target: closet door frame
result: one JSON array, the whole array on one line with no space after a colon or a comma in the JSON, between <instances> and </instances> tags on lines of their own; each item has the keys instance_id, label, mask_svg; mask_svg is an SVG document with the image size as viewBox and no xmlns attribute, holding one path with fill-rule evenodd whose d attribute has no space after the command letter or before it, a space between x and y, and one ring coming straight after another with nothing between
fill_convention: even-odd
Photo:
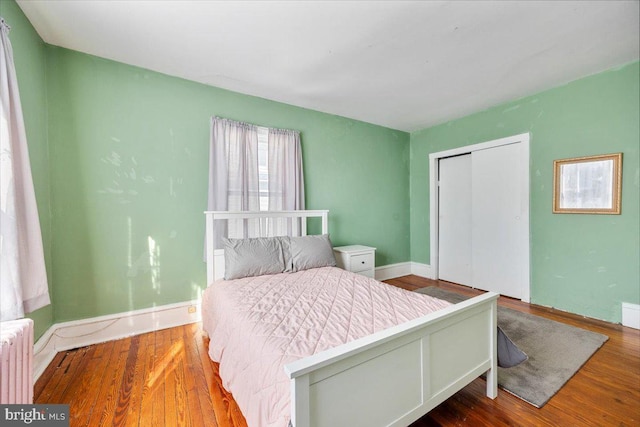
<instances>
[{"instance_id":1,"label":"closet door frame","mask_svg":"<svg viewBox=\"0 0 640 427\"><path fill-rule=\"evenodd\" d=\"M522 270L521 284L523 284L522 301L530 302L530 252L529 229L529 206L530 202L529 173L530 166L529 159L529 145L530 137L529 133L521 134L448 150L429 154L430 226L430 262L431 278L436 280L439 276L438 267L439 249L438 245L439 233L438 178L439 174L438 165L441 158L464 154L505 145L522 143L519 162L522 173L521 180L521 195L522 211L520 234L521 232L522 252L521 256Z\"/></svg>"}]
</instances>

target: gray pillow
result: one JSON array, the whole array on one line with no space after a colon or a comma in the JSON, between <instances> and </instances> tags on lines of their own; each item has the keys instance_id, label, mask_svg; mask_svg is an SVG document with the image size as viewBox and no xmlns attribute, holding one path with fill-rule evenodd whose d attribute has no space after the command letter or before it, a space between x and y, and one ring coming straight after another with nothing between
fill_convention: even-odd
<instances>
[{"instance_id":1,"label":"gray pillow","mask_svg":"<svg viewBox=\"0 0 640 427\"><path fill-rule=\"evenodd\" d=\"M516 366L527 360L528 358L527 354L518 348L500 327L497 327L497 342L498 366L502 368L508 368Z\"/></svg>"},{"instance_id":2,"label":"gray pillow","mask_svg":"<svg viewBox=\"0 0 640 427\"><path fill-rule=\"evenodd\" d=\"M282 238L265 238L231 239L223 238L225 265L225 272L224 279L227 280L270 274L282 273L285 269L285 264L282 243Z\"/></svg>"},{"instance_id":3,"label":"gray pillow","mask_svg":"<svg viewBox=\"0 0 640 427\"><path fill-rule=\"evenodd\" d=\"M312 268L331 266L335 266L336 262L329 236L325 235L314 235L289 238L290 246L290 250L292 261L292 272L300 271Z\"/></svg>"},{"instance_id":4,"label":"gray pillow","mask_svg":"<svg viewBox=\"0 0 640 427\"><path fill-rule=\"evenodd\" d=\"M284 272L293 272L293 262L291 252L290 237L286 236L279 236L275 238L281 242L284 261Z\"/></svg>"}]
</instances>

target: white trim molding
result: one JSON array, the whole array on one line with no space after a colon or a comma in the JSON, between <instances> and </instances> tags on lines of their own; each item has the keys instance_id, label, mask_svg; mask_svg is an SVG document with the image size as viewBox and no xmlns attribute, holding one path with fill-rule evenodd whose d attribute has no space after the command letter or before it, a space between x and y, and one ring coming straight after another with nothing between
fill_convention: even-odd
<instances>
[{"instance_id":1,"label":"white trim molding","mask_svg":"<svg viewBox=\"0 0 640 427\"><path fill-rule=\"evenodd\" d=\"M150 332L197 322L201 321L200 301L193 300L184 302L85 319L54 324L39 338L34 347L34 381L37 380L54 358L58 352Z\"/></svg>"},{"instance_id":2,"label":"white trim molding","mask_svg":"<svg viewBox=\"0 0 640 427\"><path fill-rule=\"evenodd\" d=\"M375 279L381 281L387 280L409 275L415 275L426 278L432 279L432 270L430 265L416 262L403 262L401 263L391 264L375 268Z\"/></svg>"},{"instance_id":3,"label":"white trim molding","mask_svg":"<svg viewBox=\"0 0 640 427\"><path fill-rule=\"evenodd\" d=\"M622 302L622 325L625 326L637 329L640 329L640 305L630 303Z\"/></svg>"},{"instance_id":4,"label":"white trim molding","mask_svg":"<svg viewBox=\"0 0 640 427\"><path fill-rule=\"evenodd\" d=\"M411 265L411 274L426 278L432 279L436 279L433 276L433 271L430 265L416 262L412 262Z\"/></svg>"},{"instance_id":5,"label":"white trim molding","mask_svg":"<svg viewBox=\"0 0 640 427\"><path fill-rule=\"evenodd\" d=\"M375 268L375 280L382 281L404 276L412 274L411 263L409 262L403 262L401 263L391 264Z\"/></svg>"}]
</instances>

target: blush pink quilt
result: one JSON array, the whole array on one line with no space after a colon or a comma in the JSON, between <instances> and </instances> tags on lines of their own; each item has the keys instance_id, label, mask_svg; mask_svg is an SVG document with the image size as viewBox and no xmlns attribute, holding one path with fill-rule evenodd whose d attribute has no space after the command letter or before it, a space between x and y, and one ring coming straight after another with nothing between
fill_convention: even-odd
<instances>
[{"instance_id":1,"label":"blush pink quilt","mask_svg":"<svg viewBox=\"0 0 640 427\"><path fill-rule=\"evenodd\" d=\"M287 427L290 417L290 382L282 367L288 363L424 315L450 305L450 303L421 294L408 291L333 267L325 267L293 273L286 273L225 281L217 281L207 288L202 300L203 326L210 337L209 354L212 360L220 363L220 376L226 389L231 392L250 427Z\"/></svg>"}]
</instances>

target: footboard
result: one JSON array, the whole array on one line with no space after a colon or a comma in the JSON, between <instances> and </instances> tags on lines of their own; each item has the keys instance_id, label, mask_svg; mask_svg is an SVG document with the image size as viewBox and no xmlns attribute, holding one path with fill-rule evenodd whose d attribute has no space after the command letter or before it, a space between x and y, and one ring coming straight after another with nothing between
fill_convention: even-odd
<instances>
[{"instance_id":1,"label":"footboard","mask_svg":"<svg viewBox=\"0 0 640 427\"><path fill-rule=\"evenodd\" d=\"M291 401L292 421L293 427L350 426L405 426L416 420L485 372L487 373L487 396L494 399L497 395L496 307L498 294L489 292L434 313L286 365L285 370L291 380Z\"/></svg>"}]
</instances>

